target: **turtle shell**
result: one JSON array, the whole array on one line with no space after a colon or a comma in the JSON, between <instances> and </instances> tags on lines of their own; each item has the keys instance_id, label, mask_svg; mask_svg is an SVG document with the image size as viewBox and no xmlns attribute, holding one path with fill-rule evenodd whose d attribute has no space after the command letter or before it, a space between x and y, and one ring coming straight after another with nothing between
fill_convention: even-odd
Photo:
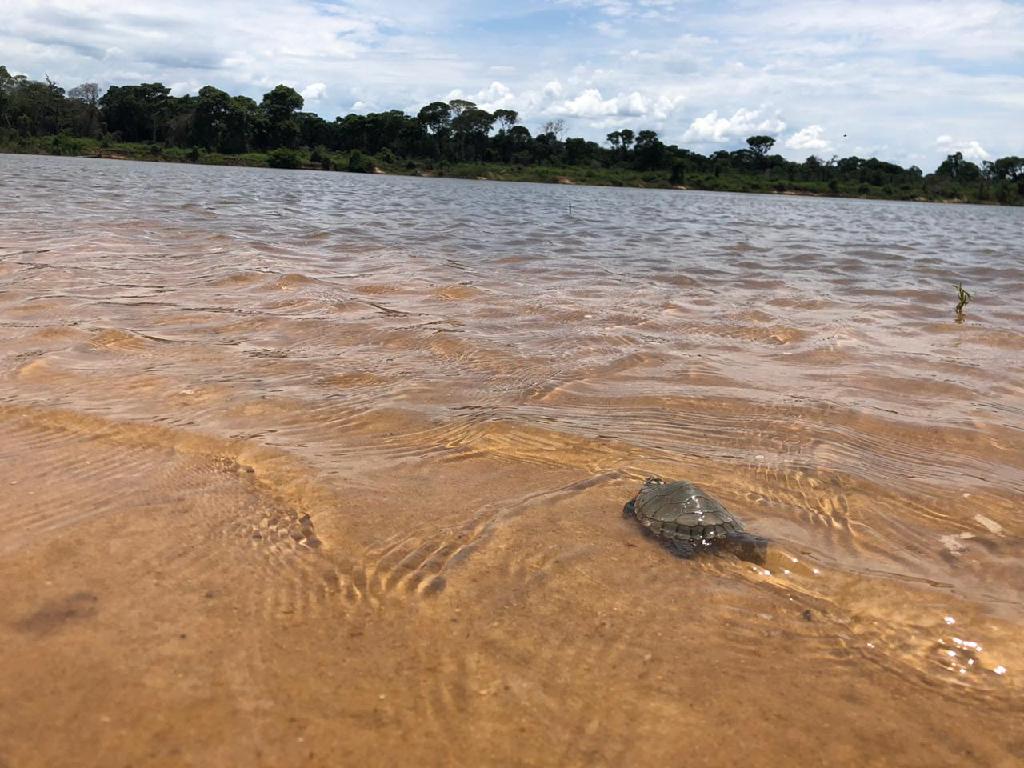
<instances>
[{"instance_id":1,"label":"turtle shell","mask_svg":"<svg viewBox=\"0 0 1024 768\"><path fill-rule=\"evenodd\" d=\"M657 478L651 478L645 482L631 503L633 516L652 534L660 538L677 544L694 546L710 544L715 540L727 538L743 532L743 525L717 501L692 483L684 481L667 483Z\"/></svg>"}]
</instances>

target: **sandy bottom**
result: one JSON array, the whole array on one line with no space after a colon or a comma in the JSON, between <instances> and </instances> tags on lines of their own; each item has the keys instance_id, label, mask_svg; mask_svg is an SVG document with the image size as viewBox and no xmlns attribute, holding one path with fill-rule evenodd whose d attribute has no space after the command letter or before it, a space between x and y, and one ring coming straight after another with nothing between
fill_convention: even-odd
<instances>
[{"instance_id":1,"label":"sandy bottom","mask_svg":"<svg viewBox=\"0 0 1024 768\"><path fill-rule=\"evenodd\" d=\"M162 430L119 429L85 418L0 410L5 477L2 576L7 596L0 611L4 700L0 723L6 765L483 765L781 765L798 753L821 765L1016 765L1021 757L1019 690L981 667L989 654L1020 653L1020 626L983 615L935 584L865 580L819 570L794 547L770 575L727 557L681 562L640 536L616 509L635 483L617 472L580 479L577 471L481 457L396 472L367 472L335 500L315 499L283 456L230 455L230 445L175 445ZM960 626L993 647L974 655L955 642ZM950 676L941 666L948 648L969 672ZM314 535L302 535L305 509L323 510Z\"/></svg>"},{"instance_id":2,"label":"sandy bottom","mask_svg":"<svg viewBox=\"0 0 1024 768\"><path fill-rule=\"evenodd\" d=\"M144 219L119 229L85 215L76 230L0 235L0 767L85 766L894 766L1024 766L1024 338L1019 330L1020 271L1003 270L1005 304L976 308L962 326L937 316L927 295L872 294L867 314L861 288L803 291L743 265L718 283L713 269L664 271L642 281L510 259L474 271L461 262L377 250L346 269L314 260L333 242L280 231L266 242ZM767 569L725 555L678 560L621 515L624 504L651 474L696 481L774 545Z\"/></svg>"},{"instance_id":3,"label":"sandy bottom","mask_svg":"<svg viewBox=\"0 0 1024 768\"><path fill-rule=\"evenodd\" d=\"M833 471L674 456L607 435L583 436L491 417L444 423L405 408L373 408L352 391L381 387L375 376L339 373L329 385L356 402L309 411L288 394L250 395L214 381L191 386L123 364L157 344L103 331L77 344L56 333L61 351L13 360L6 381L9 405L0 406L0 573L6 596L0 611L4 705L0 711L0 754L6 765L784 765L797 753L821 765L1017 766L1024 755L1017 677L994 670L1024 668L1021 637L1018 497L984 495L959 532L943 533L965 500L958 494L947 505ZM767 571L725 556L683 562L640 534L620 510L647 472L698 479L759 532L778 541ZM691 417L709 425L748 404L688 402ZM122 358L121 366L83 366L94 355Z\"/></svg>"}]
</instances>

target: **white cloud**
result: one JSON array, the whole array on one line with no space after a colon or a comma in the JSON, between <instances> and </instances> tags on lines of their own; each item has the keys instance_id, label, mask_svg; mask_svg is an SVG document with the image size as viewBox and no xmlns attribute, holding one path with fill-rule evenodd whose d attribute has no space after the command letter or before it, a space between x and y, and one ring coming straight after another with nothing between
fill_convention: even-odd
<instances>
[{"instance_id":1,"label":"white cloud","mask_svg":"<svg viewBox=\"0 0 1024 768\"><path fill-rule=\"evenodd\" d=\"M594 24L595 31L604 36L616 38L621 38L625 36L625 31L622 26L606 21L600 21Z\"/></svg>"},{"instance_id":2,"label":"white cloud","mask_svg":"<svg viewBox=\"0 0 1024 768\"><path fill-rule=\"evenodd\" d=\"M326 83L318 82L309 84L301 91L301 95L305 101L318 101L324 98L327 92L327 88Z\"/></svg>"},{"instance_id":3,"label":"white cloud","mask_svg":"<svg viewBox=\"0 0 1024 768\"><path fill-rule=\"evenodd\" d=\"M658 121L664 121L670 119L686 100L686 96L680 93L661 92L654 100L648 111L648 115Z\"/></svg>"},{"instance_id":4,"label":"white cloud","mask_svg":"<svg viewBox=\"0 0 1024 768\"><path fill-rule=\"evenodd\" d=\"M559 81L555 80L549 82L544 85L543 90L543 95L553 98L557 98L561 96L563 92L563 86Z\"/></svg>"},{"instance_id":5,"label":"white cloud","mask_svg":"<svg viewBox=\"0 0 1024 768\"><path fill-rule=\"evenodd\" d=\"M814 0L790 0L762 6L761 11L744 8L732 17L730 24L734 29L757 33L764 39L775 41L792 40L797 42L848 41L863 49L927 53L973 59L1020 56L1024 51L1024 7L1011 0L860 0L856 3Z\"/></svg>"},{"instance_id":6,"label":"white cloud","mask_svg":"<svg viewBox=\"0 0 1024 768\"><path fill-rule=\"evenodd\" d=\"M823 136L824 130L820 125L810 125L796 132L785 141L785 147L795 150L817 152L828 152L832 151L832 144Z\"/></svg>"},{"instance_id":7,"label":"white cloud","mask_svg":"<svg viewBox=\"0 0 1024 768\"><path fill-rule=\"evenodd\" d=\"M460 99L470 101L482 109L492 112L499 109L506 109L519 110L534 104L536 100L535 95L530 93L518 95L502 82L492 81L489 86L474 93L467 93L459 89L452 90L447 95L446 100Z\"/></svg>"},{"instance_id":8,"label":"white cloud","mask_svg":"<svg viewBox=\"0 0 1024 768\"><path fill-rule=\"evenodd\" d=\"M257 98L279 83L299 88L324 84L318 109L335 109L352 101L360 84L379 94L384 83L416 81L435 90L460 82L468 64L445 54L427 37L398 34L376 10L358 8L369 0L352 0L351 7L333 6L311 0L251 0L180 0L174 3L135 0L130 9L111 6L106 0L1 0L4 22L0 27L0 55L7 66L28 69L31 77L50 76L66 87L90 80L101 85L158 81L174 84L176 94L185 87L193 93L206 84ZM384 95L390 102L394 93Z\"/></svg>"},{"instance_id":9,"label":"white cloud","mask_svg":"<svg viewBox=\"0 0 1024 768\"><path fill-rule=\"evenodd\" d=\"M660 19L675 8L676 4L675 0L560 0L564 4L571 5L577 7L588 7L595 8L611 18L618 19L630 16L639 16Z\"/></svg>"},{"instance_id":10,"label":"white cloud","mask_svg":"<svg viewBox=\"0 0 1024 768\"><path fill-rule=\"evenodd\" d=\"M553 104L547 109L549 113L568 117L595 118L606 116L639 117L646 114L649 106L643 95L635 91L605 99L597 88L587 88L574 98Z\"/></svg>"},{"instance_id":11,"label":"white cloud","mask_svg":"<svg viewBox=\"0 0 1024 768\"><path fill-rule=\"evenodd\" d=\"M624 98L620 97L617 100L619 104L617 114L628 116L644 116L648 110L647 102L642 95L634 91Z\"/></svg>"},{"instance_id":12,"label":"white cloud","mask_svg":"<svg viewBox=\"0 0 1024 768\"><path fill-rule=\"evenodd\" d=\"M518 99L512 90L504 84L495 80L486 89L482 90L476 94L476 103L484 109L489 111L493 111L499 109L514 109L518 104Z\"/></svg>"},{"instance_id":13,"label":"white cloud","mask_svg":"<svg viewBox=\"0 0 1024 768\"><path fill-rule=\"evenodd\" d=\"M243 0L133 0L130 8L103 0L1 0L0 63L38 80L47 74L65 88L90 80L101 85L162 81L180 95L208 84L257 99L280 82L307 92L310 109L328 119L348 113L402 108L411 113L453 91L489 109L514 108L531 129L554 117L566 119L569 134L595 139L622 127L657 130L665 141L704 151L760 133L781 135L779 149L798 160L810 152L830 152L817 142L835 144L834 151L927 166L956 150L971 158L1024 154L1024 1L1011 0L779 0L771 5L729 0L713 4L663 0L561 0L554 14L549 3L510 4L501 0ZM601 21L620 36L601 35L593 26ZM939 133L952 137L941 146L934 141ZM801 130L785 132L783 118ZM827 124L830 134L812 129Z\"/></svg>"},{"instance_id":14,"label":"white cloud","mask_svg":"<svg viewBox=\"0 0 1024 768\"><path fill-rule=\"evenodd\" d=\"M756 132L771 134L778 134L785 130L787 124L776 115L765 116L763 108L755 110L740 108L730 117L720 117L716 109L701 117L694 119L683 136L683 141L698 143L724 143L744 138Z\"/></svg>"},{"instance_id":15,"label":"white cloud","mask_svg":"<svg viewBox=\"0 0 1024 768\"><path fill-rule=\"evenodd\" d=\"M942 135L935 140L935 144L938 150L944 155L950 155L958 152L962 153L964 159L979 163L983 161L992 159L992 155L983 148L978 141L974 140L967 141L954 139L951 135Z\"/></svg>"},{"instance_id":16,"label":"white cloud","mask_svg":"<svg viewBox=\"0 0 1024 768\"><path fill-rule=\"evenodd\" d=\"M597 117L605 115L614 115L618 113L618 104L616 98L604 99L598 89L593 88L585 90L574 98L553 106L552 111L559 114L577 117Z\"/></svg>"}]
</instances>

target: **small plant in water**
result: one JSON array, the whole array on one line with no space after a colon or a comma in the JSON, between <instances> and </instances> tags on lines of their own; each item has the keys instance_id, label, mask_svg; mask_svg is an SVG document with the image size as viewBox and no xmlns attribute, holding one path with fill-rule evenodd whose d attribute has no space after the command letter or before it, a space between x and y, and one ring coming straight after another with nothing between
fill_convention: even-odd
<instances>
[{"instance_id":1,"label":"small plant in water","mask_svg":"<svg viewBox=\"0 0 1024 768\"><path fill-rule=\"evenodd\" d=\"M956 316L955 317L956 322L961 323L964 321L964 307L974 299L971 294L963 288L962 283L958 282L955 287L957 288L958 300L955 309Z\"/></svg>"}]
</instances>

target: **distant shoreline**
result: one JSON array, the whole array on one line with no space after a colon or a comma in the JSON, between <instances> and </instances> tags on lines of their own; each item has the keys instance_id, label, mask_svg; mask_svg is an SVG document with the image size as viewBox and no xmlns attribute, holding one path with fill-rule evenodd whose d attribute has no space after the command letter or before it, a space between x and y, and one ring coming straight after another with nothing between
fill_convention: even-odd
<instances>
[{"instance_id":1,"label":"distant shoreline","mask_svg":"<svg viewBox=\"0 0 1024 768\"><path fill-rule=\"evenodd\" d=\"M960 150L951 154L931 173L875 158L810 155L800 163L773 151L780 137L763 133L746 137L744 146L728 148L723 140L708 154L664 142L655 130L621 127L606 134L603 142L567 135L565 120L548 120L536 134L520 122L518 110L502 108L492 112L464 99L430 102L411 115L398 109L326 119L304 109L306 98L292 87L280 83L257 100L205 85L196 94L172 95L171 88L158 82L111 86L102 95L98 83L84 83L66 91L51 80L33 81L0 67L0 152L299 169L550 183L908 201L1024 205L1024 158L1013 155L975 163Z\"/></svg>"},{"instance_id":2,"label":"distant shoreline","mask_svg":"<svg viewBox=\"0 0 1024 768\"><path fill-rule=\"evenodd\" d=\"M422 164L391 164L372 157L363 171L353 171L345 167L352 153L338 152L331 160L332 168L308 160L286 170L307 170L436 178L455 178L473 180L559 184L571 186L615 187L688 191L707 191L843 199L856 199L929 203L1021 207L1021 202L1004 203L994 200L913 196L900 197L866 194L842 190L838 193L812 188L808 182L761 182L744 178L717 184L671 184L668 179L645 178L639 173L594 174L575 166L519 166L501 163L463 163L447 164L442 169L429 168ZM97 142L90 142L90 146L71 148L62 145L59 151L50 151L38 146L29 148L0 143L0 154L77 157L95 159L233 167L275 168L269 152L254 152L237 155L209 152L196 153L181 148L161 147L155 153L151 144L121 142L104 148Z\"/></svg>"}]
</instances>

